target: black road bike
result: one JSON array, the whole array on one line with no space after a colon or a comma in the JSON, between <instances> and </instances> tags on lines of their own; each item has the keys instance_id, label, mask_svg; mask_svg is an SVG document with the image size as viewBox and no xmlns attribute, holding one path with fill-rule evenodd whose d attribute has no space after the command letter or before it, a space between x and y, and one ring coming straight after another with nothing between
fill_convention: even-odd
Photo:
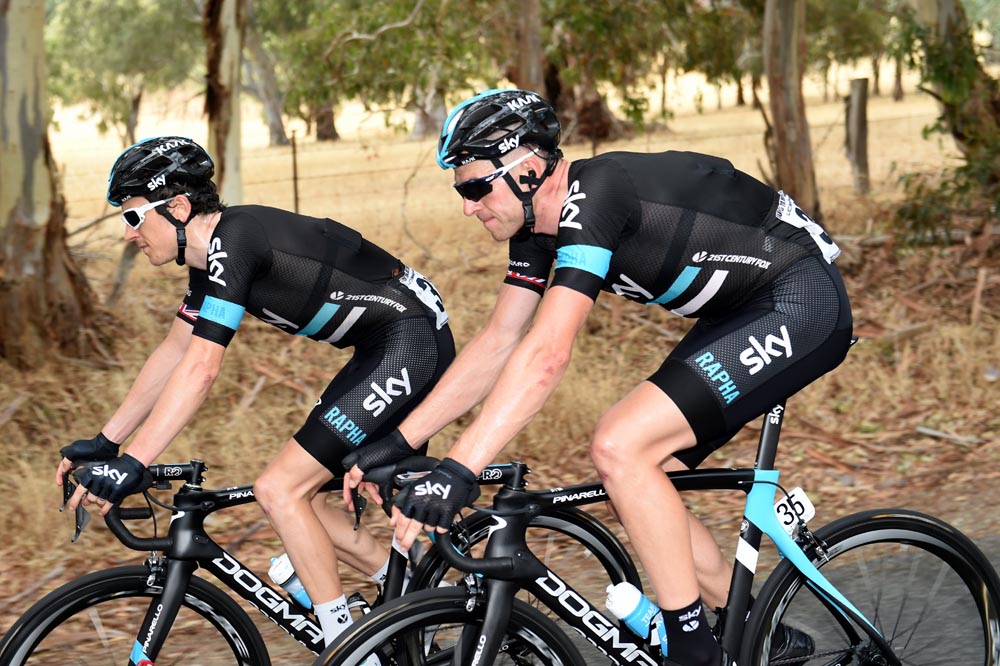
<instances>
[{"instance_id":1,"label":"black road bike","mask_svg":"<svg viewBox=\"0 0 1000 666\"><path fill-rule=\"evenodd\" d=\"M0 645L0 666L59 664L191 664L265 666L271 662L259 629L224 587L248 602L316 656L321 653L325 642L316 618L211 538L205 524L215 512L256 501L251 485L212 490L203 489L205 462L194 460L187 463L150 465L155 489L170 489L175 481L183 484L167 505L147 493L146 498L170 510L171 516L166 536L156 536L153 507L114 507L104 520L112 533L127 548L151 553L144 564L96 571L66 583L34 604L6 633ZM568 506L529 521L529 533L540 533L539 540L559 543L558 553L584 557L604 580L640 582L635 567L623 546L605 526L581 510ZM539 611L518 603L506 644L523 646L559 642L561 633L538 635L534 629L544 618ZM466 552L488 536L492 518L475 512L455 527L453 547ZM414 570L410 589L440 585L450 569L437 550L429 550ZM522 466L496 465L488 467L479 478L482 484L502 484L523 487L528 470ZM407 559L393 549L387 583L373 606L400 595ZM153 519L153 537L138 536L125 522ZM76 513L75 542L91 517L81 506ZM194 574L199 568L214 575L217 584ZM340 492L340 480L323 490ZM379 471L390 479L400 468ZM355 497L359 521L364 502ZM67 479L64 496L72 494L73 484ZM426 458L424 470L437 462ZM407 470L420 469L411 462Z\"/></svg>"},{"instance_id":2,"label":"black road bike","mask_svg":"<svg viewBox=\"0 0 1000 666\"><path fill-rule=\"evenodd\" d=\"M747 494L727 606L716 628L723 649L725 665L794 664L897 666L903 664L1000 665L1000 581L985 555L961 532L932 516L899 508L853 513L814 531L807 526L809 501L796 489L789 493L779 484L774 459L785 408L779 403L765 417L754 468L695 470L668 474L680 491L738 490ZM607 616L554 569L541 562L524 538L526 526L536 517L566 506L579 506L605 499L605 492L598 482L544 491L529 491L515 483L506 485L493 497L493 523L483 558L467 558L441 539L437 551L449 565L469 573L464 586L415 592L385 604L343 634L315 663L324 666L351 666L374 653L383 665L531 663L560 664L586 663L566 634L549 641L556 627L549 619L530 616L513 598L520 588L526 589L616 664L662 664L660 652ZM772 646L786 626L807 633L814 642L811 654L772 659ZM782 560L767 578L751 606L751 591L763 533L776 544ZM533 641L510 642L509 634L529 627Z\"/></svg>"}]
</instances>

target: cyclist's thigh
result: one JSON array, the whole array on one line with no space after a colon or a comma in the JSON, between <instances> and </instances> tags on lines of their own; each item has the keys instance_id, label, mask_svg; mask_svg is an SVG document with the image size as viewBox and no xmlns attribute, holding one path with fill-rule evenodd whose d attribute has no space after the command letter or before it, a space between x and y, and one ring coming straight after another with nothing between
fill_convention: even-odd
<instances>
[{"instance_id":1,"label":"cyclist's thigh","mask_svg":"<svg viewBox=\"0 0 1000 666\"><path fill-rule=\"evenodd\" d=\"M340 460L358 446L378 439L393 430L431 389L454 357L454 345L448 325L439 330L428 319L417 317L393 322L386 326L378 337L356 347L353 357L332 380L295 436L299 444L337 477L344 475Z\"/></svg>"},{"instance_id":2,"label":"cyclist's thigh","mask_svg":"<svg viewBox=\"0 0 1000 666\"><path fill-rule=\"evenodd\" d=\"M852 322L849 302L838 270L818 257L808 257L788 268L756 298L729 316L711 321L700 320L649 379L671 397L685 415L697 437L697 446L677 454L677 458L690 467L697 465L714 450L726 442L744 425L835 367L842 361L850 345Z\"/></svg>"}]
</instances>

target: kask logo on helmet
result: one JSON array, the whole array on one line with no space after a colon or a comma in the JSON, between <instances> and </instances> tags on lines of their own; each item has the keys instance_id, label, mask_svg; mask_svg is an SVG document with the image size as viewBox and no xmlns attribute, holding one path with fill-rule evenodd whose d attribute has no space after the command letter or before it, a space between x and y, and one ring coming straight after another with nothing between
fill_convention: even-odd
<instances>
[{"instance_id":1,"label":"kask logo on helmet","mask_svg":"<svg viewBox=\"0 0 1000 666\"><path fill-rule=\"evenodd\" d=\"M509 109L516 111L522 107L533 103L537 103L541 102L540 96L529 94L522 97L517 98L506 103Z\"/></svg>"},{"instance_id":2,"label":"kask logo on helmet","mask_svg":"<svg viewBox=\"0 0 1000 666\"><path fill-rule=\"evenodd\" d=\"M183 139L173 139L165 141L159 145L152 148L152 152L162 156L166 153L182 146L191 145L191 141Z\"/></svg>"}]
</instances>

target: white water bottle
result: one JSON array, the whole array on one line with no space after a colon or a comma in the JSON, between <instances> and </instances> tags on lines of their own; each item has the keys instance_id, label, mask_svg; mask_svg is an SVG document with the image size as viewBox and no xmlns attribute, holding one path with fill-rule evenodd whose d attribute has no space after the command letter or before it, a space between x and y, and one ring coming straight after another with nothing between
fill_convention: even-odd
<instances>
[{"instance_id":1,"label":"white water bottle","mask_svg":"<svg viewBox=\"0 0 1000 666\"><path fill-rule=\"evenodd\" d=\"M607 586L606 608L617 618L625 624L632 633L649 641L652 646L660 645L662 650L666 645L665 627L663 623L661 610L638 590L635 586L627 582Z\"/></svg>"},{"instance_id":2,"label":"white water bottle","mask_svg":"<svg viewBox=\"0 0 1000 666\"><path fill-rule=\"evenodd\" d=\"M312 602L295 571L287 553L283 553L279 556L271 559L271 566L268 572L270 578L288 593L296 603L306 609L312 609Z\"/></svg>"}]
</instances>

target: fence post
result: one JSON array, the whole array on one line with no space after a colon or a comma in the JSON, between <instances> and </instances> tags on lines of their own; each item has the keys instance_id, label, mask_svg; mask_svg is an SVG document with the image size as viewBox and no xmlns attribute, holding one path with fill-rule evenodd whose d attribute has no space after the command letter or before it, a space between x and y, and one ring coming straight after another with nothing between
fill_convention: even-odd
<instances>
[{"instance_id":1,"label":"fence post","mask_svg":"<svg viewBox=\"0 0 1000 666\"><path fill-rule=\"evenodd\" d=\"M867 148L867 94L868 78L851 79L850 92L846 117L846 141L847 155L852 167L855 191L860 194L868 194L870 190L870 179Z\"/></svg>"},{"instance_id":2,"label":"fence post","mask_svg":"<svg viewBox=\"0 0 1000 666\"><path fill-rule=\"evenodd\" d=\"M299 196L298 181L297 158L297 151L296 130L293 130L291 138L292 158L292 171L294 206L294 211L297 215L299 212Z\"/></svg>"}]
</instances>

